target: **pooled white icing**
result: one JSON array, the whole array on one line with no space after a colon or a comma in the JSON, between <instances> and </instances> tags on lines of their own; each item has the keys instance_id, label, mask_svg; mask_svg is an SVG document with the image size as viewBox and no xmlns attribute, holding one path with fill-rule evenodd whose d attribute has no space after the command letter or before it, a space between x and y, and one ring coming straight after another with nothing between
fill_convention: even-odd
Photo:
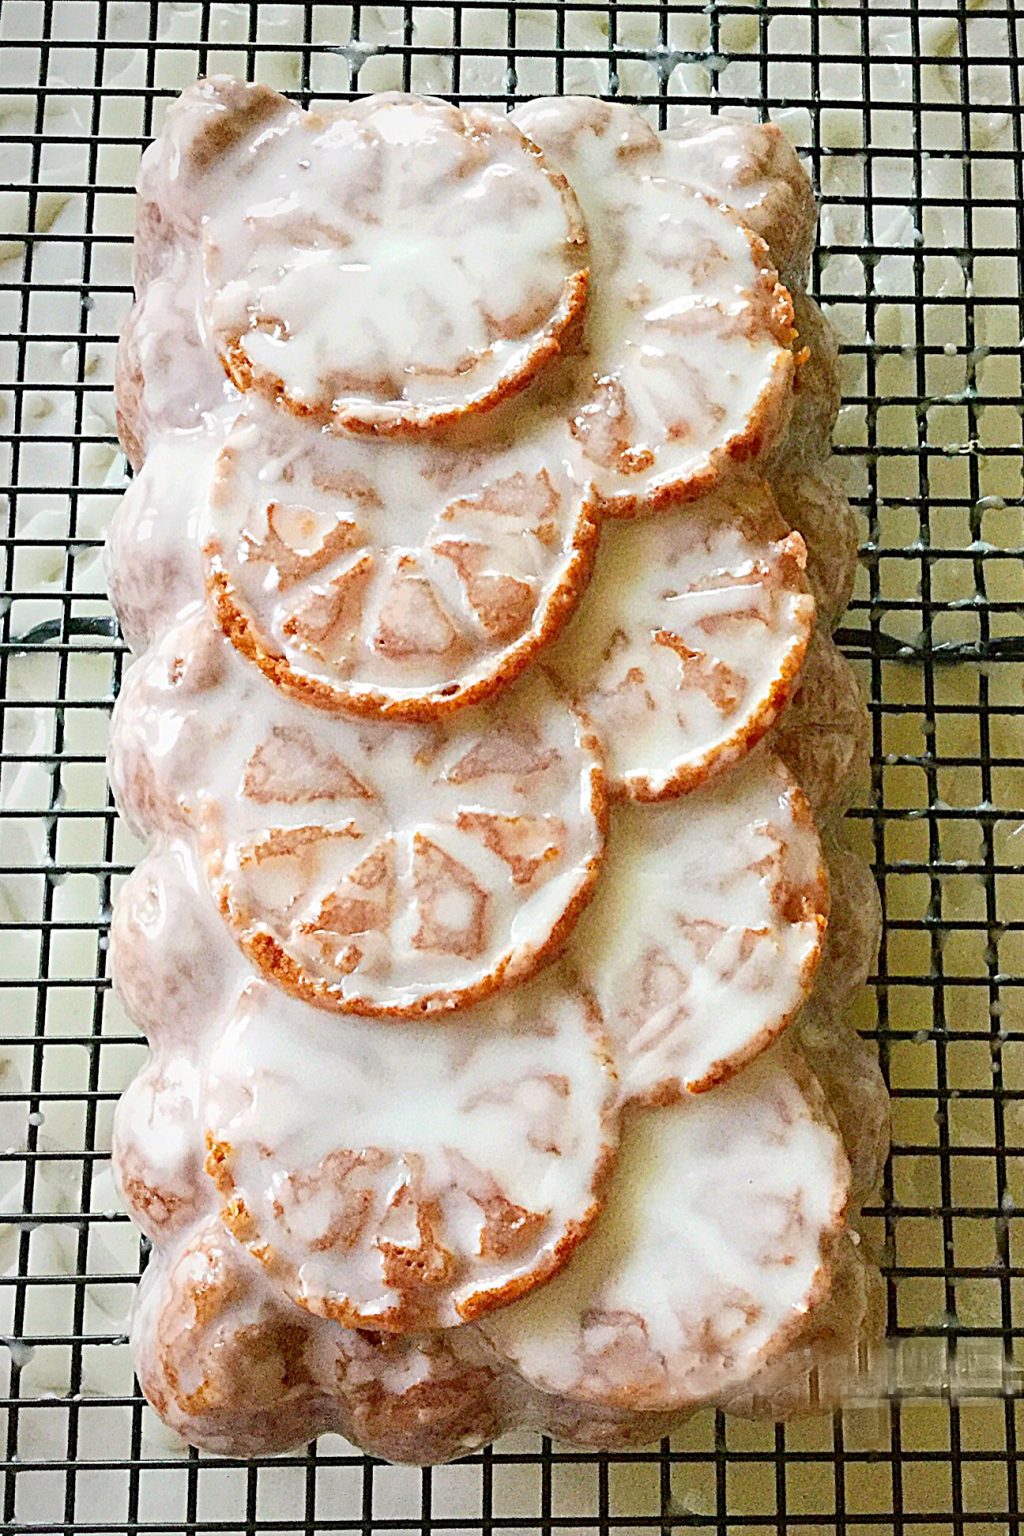
<instances>
[{"instance_id":1,"label":"pooled white icing","mask_svg":"<svg viewBox=\"0 0 1024 1536\"><path fill-rule=\"evenodd\" d=\"M614 1084L590 1008L575 983L551 972L533 985L464 1013L450 1028L328 1017L261 984L252 984L216 1043L210 1066L205 1122L213 1152L208 1164L225 1195L225 1220L301 1306L352 1325L400 1328L450 1326L520 1292L558 1267L592 1220L602 1171L611 1151Z\"/></svg>"},{"instance_id":2,"label":"pooled white icing","mask_svg":"<svg viewBox=\"0 0 1024 1536\"><path fill-rule=\"evenodd\" d=\"M785 1347L829 1285L829 1249L840 1230L849 1187L849 1166L818 1086L777 1051L716 1093L627 1116L607 1206L590 1238L561 1275L524 1300L481 1321L481 1327L499 1353L536 1387L586 1401L638 1410L682 1407L715 1399L750 1378L759 1365Z\"/></svg>"},{"instance_id":3,"label":"pooled white icing","mask_svg":"<svg viewBox=\"0 0 1024 1536\"><path fill-rule=\"evenodd\" d=\"M571 956L597 995L618 1062L624 1099L657 1099L710 1089L767 1046L807 996L823 937L827 897L819 841L805 804L783 766L762 747L725 775L679 802L648 806L622 804L613 811L606 860L594 898L573 939Z\"/></svg>"},{"instance_id":4,"label":"pooled white icing","mask_svg":"<svg viewBox=\"0 0 1024 1536\"><path fill-rule=\"evenodd\" d=\"M591 237L593 292L588 309L585 389L570 423L597 491L613 512L637 510L637 503L688 498L709 486L734 459L754 458L779 438L788 417L794 363L789 347L790 303L764 248L725 205L694 191L657 134L630 108L578 99L545 99L517 109L512 117L564 173L577 191Z\"/></svg>"},{"instance_id":5,"label":"pooled white icing","mask_svg":"<svg viewBox=\"0 0 1024 1536\"><path fill-rule=\"evenodd\" d=\"M149 828L188 826L204 850L208 874L226 919L245 947L286 984L328 1008L414 1013L447 1007L528 974L574 919L592 884L603 848L602 775L590 735L540 672L497 701L460 713L442 728L360 721L310 710L287 700L231 647L202 615L180 625L129 675L114 713L110 772L123 810Z\"/></svg>"},{"instance_id":6,"label":"pooled white icing","mask_svg":"<svg viewBox=\"0 0 1024 1536\"><path fill-rule=\"evenodd\" d=\"M688 791L736 761L755 745L789 698L808 642L815 609L803 576L805 552L800 536L788 533L762 481L741 481L672 514L605 526L594 575L577 613L552 652L552 664L581 700L605 743L610 787L636 799L655 799Z\"/></svg>"},{"instance_id":7,"label":"pooled white icing","mask_svg":"<svg viewBox=\"0 0 1024 1536\"><path fill-rule=\"evenodd\" d=\"M317 430L258 400L249 400L216 462L204 535L208 568L218 579L220 620L237 645L256 647L264 669L290 691L323 705L398 714L451 709L523 666L549 630L558 627L585 582L596 532L580 481L574 476L565 427L533 411L446 438L376 439Z\"/></svg>"},{"instance_id":8,"label":"pooled white icing","mask_svg":"<svg viewBox=\"0 0 1024 1536\"><path fill-rule=\"evenodd\" d=\"M268 1282L314 1313L382 1327L449 1326L537 1283L564 1261L593 1218L614 1150L616 1083L594 1004L573 975L555 968L527 987L462 1012L450 1028L326 1015L264 983L228 941L188 846L178 841L142 861L118 913L115 953L117 983L134 996L135 979L149 978L157 1019L151 1060L120 1101L115 1132L115 1163L124 1195L144 1229L159 1243L181 1239L220 1204L228 1227L263 1261ZM324 1245L321 1229L347 1223L348 1240ZM201 1172L205 1144L213 1144L207 1167L215 1182Z\"/></svg>"},{"instance_id":9,"label":"pooled white icing","mask_svg":"<svg viewBox=\"0 0 1024 1536\"><path fill-rule=\"evenodd\" d=\"M284 393L296 408L379 429L432 424L471 405L489 404L525 381L552 351L585 298L586 236L574 195L503 116L460 110L437 100L395 95L366 99L330 114L286 111L212 173L203 227L208 309L212 334L237 382Z\"/></svg>"}]
</instances>

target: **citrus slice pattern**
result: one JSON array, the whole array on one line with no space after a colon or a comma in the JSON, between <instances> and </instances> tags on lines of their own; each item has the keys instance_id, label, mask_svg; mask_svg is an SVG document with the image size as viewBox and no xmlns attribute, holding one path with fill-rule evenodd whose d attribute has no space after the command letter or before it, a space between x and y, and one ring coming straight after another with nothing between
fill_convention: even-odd
<instances>
[{"instance_id":1,"label":"citrus slice pattern","mask_svg":"<svg viewBox=\"0 0 1024 1536\"><path fill-rule=\"evenodd\" d=\"M431 98L388 93L331 112L287 110L218 170L203 233L207 317L212 340L238 389L255 389L293 412L375 433L433 428L467 413L484 410L523 387L578 329L587 295L587 235L574 193L538 150L501 114L455 107Z\"/></svg>"},{"instance_id":2,"label":"citrus slice pattern","mask_svg":"<svg viewBox=\"0 0 1024 1536\"><path fill-rule=\"evenodd\" d=\"M639 800L660 800L688 792L740 759L757 743L786 706L803 662L813 625L814 605L804 574L806 551L801 537L787 529L764 482L740 480L677 512L605 528L594 577L578 612L552 654L552 664L580 699L606 744L609 784L613 793Z\"/></svg>"}]
</instances>

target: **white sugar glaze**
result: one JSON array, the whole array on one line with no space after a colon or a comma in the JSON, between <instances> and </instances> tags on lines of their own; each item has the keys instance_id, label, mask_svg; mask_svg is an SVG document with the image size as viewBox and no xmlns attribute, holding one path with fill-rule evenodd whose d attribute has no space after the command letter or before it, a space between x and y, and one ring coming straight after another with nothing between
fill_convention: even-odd
<instances>
[{"instance_id":1,"label":"white sugar glaze","mask_svg":"<svg viewBox=\"0 0 1024 1536\"><path fill-rule=\"evenodd\" d=\"M118 1102L113 1133L113 1167L121 1196L148 1237L154 1241L166 1240L169 1234L187 1227L214 1204L213 1192L203 1174L200 1112L202 1073L195 1054L178 1053L165 1060L153 1055L144 1069L135 1077Z\"/></svg>"},{"instance_id":2,"label":"white sugar glaze","mask_svg":"<svg viewBox=\"0 0 1024 1536\"><path fill-rule=\"evenodd\" d=\"M223 627L277 682L321 705L427 718L471 702L515 675L564 625L588 579L595 538L590 502L595 491L617 511L635 510L638 494L660 502L694 494L724 471L731 456L756 456L777 437L788 408L792 359L770 267L732 215L661 164L670 149L633 111L573 101L527 108L591 190L607 270L591 315L586 355L532 393L528 410L502 411L453 438L365 443L348 435L305 433L285 410L248 411L260 450L253 465L244 427L232 439L230 475L221 464L208 524L209 567ZM325 174L315 147L325 135L324 165L347 139L343 121L369 132L356 107L331 122L304 114L271 91L218 79L185 92L144 161L137 268L143 287L125 356L137 358L140 377L122 379L123 431L143 444L161 428L179 429L190 397L214 436L223 432L238 404L236 391L211 388L208 304L194 302L201 245L218 235L234 252L255 237L244 210L264 182L288 207L298 194L284 169L299 137L313 177ZM441 104L387 98L379 104L380 121L414 121L430 135L467 142ZM282 538L267 526L268 509L279 499L298 508ZM786 184L781 172L745 189L752 208ZM142 355L172 363L149 390ZM297 327L286 345L306 344L316 329ZM674 335L677 319L687 328L667 349L660 328ZM641 229L660 231L654 247L638 238ZM663 449L673 461L664 474L655 462ZM274 339L259 327L246 335L269 344ZM296 473L303 495L279 481ZM377 109L364 103L366 120L376 122ZM684 399L688 420L671 415Z\"/></svg>"},{"instance_id":3,"label":"white sugar glaze","mask_svg":"<svg viewBox=\"0 0 1024 1536\"><path fill-rule=\"evenodd\" d=\"M632 108L579 98L545 99L517 109L513 117L576 187L591 236L593 292L588 314L583 394L570 425L598 494L613 513L631 513L689 498L710 487L735 460L755 459L779 439L789 415L794 367L790 302L764 247L726 206L694 190L678 168L679 158Z\"/></svg>"},{"instance_id":4,"label":"white sugar glaze","mask_svg":"<svg viewBox=\"0 0 1024 1536\"><path fill-rule=\"evenodd\" d=\"M354 1325L395 1329L447 1327L522 1293L563 1264L596 1214L617 1138L615 1074L593 1000L572 973L555 967L531 985L461 1012L450 1028L327 1015L263 982L228 939L188 844L174 840L141 863L117 912L113 950L115 982L129 1003L147 978L152 1055L117 1107L114 1162L124 1197L146 1232L159 1243L178 1238L220 1208L226 1227L259 1258L273 1286L310 1312Z\"/></svg>"},{"instance_id":5,"label":"white sugar glaze","mask_svg":"<svg viewBox=\"0 0 1024 1536\"><path fill-rule=\"evenodd\" d=\"M137 654L151 644L188 609L201 603L203 595L203 576L200 550L202 529L208 517L209 487L216 457L228 428L228 419L219 415L203 426L161 432L155 437L144 462L127 488L110 527L105 553L109 594L127 642Z\"/></svg>"},{"instance_id":6,"label":"white sugar glaze","mask_svg":"<svg viewBox=\"0 0 1024 1536\"><path fill-rule=\"evenodd\" d=\"M201 229L206 285L205 308L214 342L236 384L285 399L293 409L378 431L435 425L470 408L487 407L530 380L582 313L586 292L586 233L573 192L503 115L460 109L428 98L394 95L370 98L332 112L309 112L252 94L238 103L236 86L211 80L178 109L185 148L204 145L219 105L255 119L223 153L203 164L204 194Z\"/></svg>"},{"instance_id":7,"label":"white sugar glaze","mask_svg":"<svg viewBox=\"0 0 1024 1536\"><path fill-rule=\"evenodd\" d=\"M213 353L204 326L196 262L188 248L177 253L168 269L155 274L147 283L122 329L117 362L118 429L133 468L140 469L148 452L166 432L192 433L202 424L216 430L218 417L232 418L241 400Z\"/></svg>"},{"instance_id":8,"label":"white sugar glaze","mask_svg":"<svg viewBox=\"0 0 1024 1536\"><path fill-rule=\"evenodd\" d=\"M260 983L248 990L212 1052L206 1110L211 1169L225 1197L224 1220L301 1306L349 1325L402 1329L449 1326L509 1300L559 1267L592 1221L614 1141L614 1081L592 1007L572 980L551 972L523 991L482 1004L442 1031L406 1023L385 1029L373 1020L328 1018Z\"/></svg>"},{"instance_id":9,"label":"white sugar glaze","mask_svg":"<svg viewBox=\"0 0 1024 1536\"><path fill-rule=\"evenodd\" d=\"M305 427L257 399L245 407L215 464L203 541L222 625L236 643L285 689L322 706L416 717L457 709L521 669L545 638L557 631L588 578L597 532L562 423L535 411L492 419L439 441L420 437L380 440Z\"/></svg>"},{"instance_id":10,"label":"white sugar glaze","mask_svg":"<svg viewBox=\"0 0 1024 1536\"><path fill-rule=\"evenodd\" d=\"M454 109L398 99L310 117L267 90L219 81L189 91L146 160L137 265L144 292L122 379L125 441L150 457L111 546L114 585L133 643L153 647L118 703L112 764L120 801L138 827L160 838L114 926L118 989L155 1041L154 1057L119 1111L117 1160L126 1197L161 1247L137 1337L147 1391L168 1419L246 1455L330 1425L385 1453L452 1454L498 1427L487 1385L411 1337L385 1358L329 1318L382 1328L445 1328L476 1363L475 1330L452 1326L527 1291L552 1302L540 1321L513 1301L491 1343L549 1399L538 1422L683 1406L741 1389L812 1313L842 1221L844 1165L815 1087L794 1067L761 1064L700 1099L766 1046L801 1003L817 958L826 903L819 849L802 801L763 747L673 808L622 807L610 864L569 963L489 1001L461 1006L499 981L518 981L568 937L602 857L602 801L595 743L539 674L437 727L346 718L351 707L425 706L498 687L564 620L589 575L589 480L612 512L670 509L664 520L610 528L607 586L578 626L596 652L618 601L640 666L649 659L651 618L708 666L746 681L726 720L701 683L648 734L603 721L618 776L658 792L733 761L769 723L811 622L798 542L768 518L716 522L698 493L735 494L733 461L767 455L786 426L792 368L788 301L770 263L797 274L807 243L807 186L769 130L691 122L660 140L633 112L586 103L539 104L553 174L509 127L481 112L467 176L453 190L444 154L462 155ZM557 1271L596 1213L614 1150L616 1105L674 1100L657 1111L627 1107L627 1162L614 1208L578 1250L602 1314L565 1324ZM567 124L566 153L595 241L586 348L578 357L580 230L555 250L555 194L567 230L577 218L555 141ZM443 191L414 229L405 145L379 146L382 123L417 138ZM600 989L624 1082L615 1084L576 972ZM520 245L493 232L526 186L539 197ZM454 246L469 187L481 239ZM443 1024L373 1017L458 1006ZM215 341L248 399L244 403L211 365ZM495 1356L512 1417L532 1413ZM528 487L543 476L554 491L533 523ZM516 487L499 516L487 500L494 480ZM202 608L204 575L231 646ZM347 596L366 559L374 566L354 609ZM400 238L383 242L370 187ZM349 284L371 293L364 310L339 298ZM351 393L337 390L339 361L359 375ZM492 274L501 308L474 301ZM514 407L496 400L540 373ZM422 310L443 283L452 303ZM440 418L488 406L454 428ZM574 682L588 691L582 642ZM384 303L389 264L398 302Z\"/></svg>"},{"instance_id":11,"label":"white sugar glaze","mask_svg":"<svg viewBox=\"0 0 1024 1536\"><path fill-rule=\"evenodd\" d=\"M480 1322L496 1350L538 1388L593 1402L639 1410L699 1405L734 1388L796 1338L815 1303L827 1295L833 1254L840 1237L849 1189L849 1165L819 1086L798 1059L776 1051L716 1093L627 1116L607 1207L588 1241L561 1275L526 1299Z\"/></svg>"},{"instance_id":12,"label":"white sugar glaze","mask_svg":"<svg viewBox=\"0 0 1024 1536\"><path fill-rule=\"evenodd\" d=\"M110 960L114 988L128 1013L149 1040L150 1058L117 1103L113 1131L113 1167L124 1200L149 1237L157 1244L170 1240L218 1205L215 1190L202 1171L206 1061L227 1014L252 973L219 917L195 852L188 842L174 837L146 855L120 890L112 917Z\"/></svg>"},{"instance_id":13,"label":"white sugar glaze","mask_svg":"<svg viewBox=\"0 0 1024 1536\"><path fill-rule=\"evenodd\" d=\"M815 609L804 576L805 550L799 535L789 533L762 481L742 479L673 514L605 526L593 579L578 612L552 651L552 665L578 696L605 742L610 787L635 799L658 799L686 792L728 767L753 747L786 704L802 663Z\"/></svg>"},{"instance_id":14,"label":"white sugar glaze","mask_svg":"<svg viewBox=\"0 0 1024 1536\"><path fill-rule=\"evenodd\" d=\"M817 213L812 186L794 150L775 123L753 123L724 114L712 116L698 108L683 109L661 135L666 155L680 179L704 195L735 210L746 225L767 242L773 262L786 281L802 282L812 254Z\"/></svg>"},{"instance_id":15,"label":"white sugar glaze","mask_svg":"<svg viewBox=\"0 0 1024 1536\"><path fill-rule=\"evenodd\" d=\"M771 1043L800 1007L810 988L826 926L827 888L819 841L803 797L782 765L762 746L727 774L677 803L649 806L622 804L613 811L606 862L593 900L574 937L570 952L582 975L595 990L618 1061L624 1098L656 1101L713 1088Z\"/></svg>"},{"instance_id":16,"label":"white sugar glaze","mask_svg":"<svg viewBox=\"0 0 1024 1536\"><path fill-rule=\"evenodd\" d=\"M383 1336L379 1345L293 1306L280 1281L296 1277L268 1251L263 1264L247 1258L210 1207L213 1183L196 1173L207 1115L202 1092L197 1116L168 1136L153 1113L139 1113L147 1081L159 1071L173 1078L184 1047L190 1069L213 1047L229 1083L255 1085L258 1100L241 1106L233 1127L273 1144L274 1153L247 1164L256 1178L337 1135L339 1094L374 1092L373 1125L389 1126L404 1145L430 1103L465 1098L464 1084L435 1080L433 1034L421 1081L400 1064L393 1076L420 1096L407 1120L389 1096L379 1103L379 1052L398 1048L399 1036L365 1021L328 1021L258 986L263 1005L260 1042L232 1051L229 1042L248 1009L224 1034L224 1005L204 1009L205 1027L195 1038L196 1004L206 1001L204 970L182 966L181 938L219 974L226 939L186 850L177 845L140 866L132 908L145 920L120 925L115 952L119 968L134 947L133 972L151 974L157 994L177 998L140 1087L120 1112L115 1157L123 1178L130 1165L146 1174L125 1192L157 1243L132 1330L146 1395L190 1438L218 1450L257 1449L332 1427L353 1433L345 1414L356 1412L357 1443L400 1457L439 1459L458 1450L471 1425L493 1434L487 1375L469 1327L433 1339ZM608 1207L561 1281L549 1282L555 1321L519 1302L480 1321L499 1353L490 1366L500 1376L505 1358L548 1392L577 1394L573 1419L612 1401L629 1415L668 1401L687 1411L714 1380L723 1393L740 1388L785 1346L814 1345L818 1302L828 1311L830 1261L852 1256L840 1231L848 1175L817 1091L795 1056L775 1053L732 1085L684 1106L716 1106L699 1120L672 1121L679 1107L627 1116L624 1158L613 1176ZM539 1050L522 1058L530 1081L572 1037L573 1000L537 1009L537 998L552 998L551 977L499 1003L538 1021L557 1015L557 1029L536 1034ZM852 1126L862 1181L877 1158L880 1086L861 1104L849 1068L839 1059L829 1077L846 1121L859 1105L874 1127ZM336 1024L368 1035L351 1078L315 1067L309 1041ZM280 1371L291 1386L273 1399L276 1413L292 1414L303 1382L328 1393L305 1426L268 1421L266 1388ZM512 1382L505 1381L505 1413L550 1426L568 1422L564 1395L525 1402ZM190 1225L153 1221L189 1178L199 1197ZM592 1296L617 1306L588 1311L582 1330L565 1317L584 1273ZM503 1083L516 1078L514 1055L502 1058L490 1028L471 1070L489 1060ZM800 1295L813 1263L814 1224L827 1207L832 1220L819 1231L819 1282ZM580 1093L595 1081L574 1045L566 1056ZM464 1015L472 1039L499 1004ZM228 970L243 987L250 970L228 945ZM313 1251L307 1276L337 1256ZM731 1304L740 1285L748 1295L742 1318ZM764 1267L786 1242L789 1263ZM627 1425L608 1425L612 1443L620 1443ZM268 1099L259 1086L269 1071L276 1080ZM467 1364L446 1357L447 1338ZM267 1188L253 1204L262 1210L272 1198ZM510 1027L522 1043L534 1027ZM706 1179L711 1166L722 1169L722 1181ZM630 1303L648 1331L634 1325ZM652 1353L666 1343L665 1364ZM559 1190L573 1176L561 1168ZM750 1297L765 1309L754 1317Z\"/></svg>"},{"instance_id":17,"label":"white sugar glaze","mask_svg":"<svg viewBox=\"0 0 1024 1536\"><path fill-rule=\"evenodd\" d=\"M147 1038L150 1047L167 1062L177 1055L190 1055L200 1062L220 1017L249 977L248 969L217 912L194 847L182 836L164 837L145 855L120 890L112 917L110 943L112 979L122 1004Z\"/></svg>"},{"instance_id":18,"label":"white sugar glaze","mask_svg":"<svg viewBox=\"0 0 1024 1536\"><path fill-rule=\"evenodd\" d=\"M114 714L110 766L119 806L139 826L173 831L186 826L204 849L208 874L226 919L246 948L280 981L323 1006L384 1013L441 1010L527 975L571 927L593 884L603 849L604 780L593 736L539 672L494 703L461 712L442 728L365 722L309 710L286 699L235 651L201 614L173 630L127 678Z\"/></svg>"},{"instance_id":19,"label":"white sugar glaze","mask_svg":"<svg viewBox=\"0 0 1024 1536\"><path fill-rule=\"evenodd\" d=\"M594 1219L616 1143L617 1080L593 1000L572 973L555 967L529 985L461 1012L449 1028L327 1015L266 984L230 942L189 844L174 839L135 870L114 921L114 982L130 1007L147 979L146 1019L153 1055L118 1104L113 1150L122 1193L144 1230L157 1242L180 1241L219 1208L227 1228L259 1258L274 1291L317 1315L369 1328L447 1327L525 1292L563 1264Z\"/></svg>"}]
</instances>

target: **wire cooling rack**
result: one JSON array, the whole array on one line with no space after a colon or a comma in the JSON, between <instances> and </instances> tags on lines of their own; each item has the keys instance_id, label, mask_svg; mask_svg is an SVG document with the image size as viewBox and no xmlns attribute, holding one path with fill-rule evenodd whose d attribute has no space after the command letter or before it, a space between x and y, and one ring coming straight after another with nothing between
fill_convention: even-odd
<instances>
[{"instance_id":1,"label":"wire cooling rack","mask_svg":"<svg viewBox=\"0 0 1024 1536\"><path fill-rule=\"evenodd\" d=\"M0 1272L0 1375L5 1529L56 1532L568 1531L877 1532L1017 1531L1022 1398L1004 1358L1020 1363L1024 1316L1024 666L1021 402L1024 209L1020 62L1024 23L1013 3L793 3L408 5L85 3L0 3L0 487L5 503L0 770ZM778 1429L702 1414L672 1441L643 1454L601 1456L565 1451L524 1433L451 1468L422 1473L370 1463L332 1436L304 1455L245 1465L187 1455L136 1395L123 1335L141 1251L117 1204L107 1164L112 1105L144 1050L110 994L104 974L110 897L137 854L114 815L102 768L107 718L125 658L103 595L100 542L124 477L109 393L117 325L127 306L135 163L174 92L201 72L246 73L309 100L397 86L499 103L565 89L623 96L665 123L684 98L774 115L807 158L824 210L815 285L844 339L845 405L838 434L863 532L863 567L841 639L871 694L874 758L870 804L852 814L851 835L874 860L886 906L886 942L857 1022L878 1044L894 1097L894 1147L880 1203L870 1213L886 1263L890 1333L901 1341L908 1389L900 1399ZM951 1402L946 1386L958 1369L970 1395Z\"/></svg>"}]
</instances>

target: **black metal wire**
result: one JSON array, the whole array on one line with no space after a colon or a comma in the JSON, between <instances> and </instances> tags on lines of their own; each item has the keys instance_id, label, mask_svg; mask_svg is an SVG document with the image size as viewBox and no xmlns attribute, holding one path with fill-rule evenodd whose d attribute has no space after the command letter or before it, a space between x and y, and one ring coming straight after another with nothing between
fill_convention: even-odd
<instances>
[{"instance_id":1,"label":"black metal wire","mask_svg":"<svg viewBox=\"0 0 1024 1536\"><path fill-rule=\"evenodd\" d=\"M97 1325L90 1299L101 1287L128 1295L137 1271L106 1267L92 1243L122 1217L94 1208L94 1182L104 1167L113 1060L139 1045L107 1017L106 937L112 889L131 865L107 794L82 801L82 775L100 775L103 752L82 741L81 722L109 709L120 680L124 649L93 579L77 575L98 542L81 509L98 492L83 468L85 450L112 442L89 412L110 386L89 374L92 354L111 352L123 288L108 278L107 256L131 237L96 229L95 209L132 192L110 169L109 151L146 144L170 90L161 64L185 54L197 73L224 67L258 76L270 56L293 56L297 97L345 97L363 90L369 57L394 57L407 87L427 56L445 61L453 100L482 59L503 87L473 97L507 106L523 98L523 63L543 59L556 92L581 60L600 64L605 89L671 120L677 68L708 66L708 104L807 112L807 163L826 201L859 213L865 240L829 249L832 273L856 259L861 278L843 290L819 259L813 276L834 306L855 306L869 340L848 344L849 400L865 429L850 451L863 465L864 569L840 639L870 690L873 738L872 801L851 816L873 857L889 919L870 1006L861 1015L892 1083L897 1134L881 1197L870 1212L884 1237L891 1334L961 1351L1024 1339L1024 1232L1017 1208L1024 1154L1024 838L1010 835L1024 822L1024 537L1020 419L1024 318L1024 141L1021 70L1024 23L1017 5L792 0L602 5L604 43L596 54L572 41L585 0L500 3L504 44L479 47L471 1L389 6L398 35L369 50L369 6L201 6L195 42L156 41L166 4L95 5L91 32L68 31L68 5L2 0L0 38L35 16L20 82L2 91L31 116L0 120L0 143L23 155L18 187L28 211L23 257L0 264L0 297L17 317L0 341L0 387L12 404L0 423L0 491L10 508L0 547L0 789L31 762L47 771L47 803L6 809L0 827L42 829L36 846L12 841L0 856L0 892L36 881L38 916L8 923L9 940L37 937L38 977L0 977L0 1012L31 992L35 1005L0 1041L30 1064L22 1086L0 1081L0 1103L30 1110L26 1145L0 1153L20 1174L17 1205L0 1210L0 1238L13 1233L15 1265L0 1281L1 1326L28 1349L68 1349L67 1393L49 1398L31 1394L17 1347L0 1409L5 1528L52 1532L651 1530L1019 1530L1019 1393L992 1403L980 1446L970 1405L940 1404L942 1447L920 1447L913 1406L894 1401L869 1445L843 1415L808 1437L784 1427L742 1432L720 1416L698 1437L627 1455L588 1455L517 1437L462 1463L464 1514L445 1515L455 1474L423 1472L416 1497L395 1514L390 1471L327 1440L303 1454L248 1465L161 1454L144 1447L141 1402L131 1390L81 1394L86 1352L122 1350L122 1333ZM941 313L961 325L963 474L951 481L949 448L932 437L930 411L944 406L932 375L950 348L929 325ZM980 346L984 302L970 280L991 259L1016 270L1005 334ZM911 251L874 233L905 199L877 187L893 152L908 165L910 214L922 236ZM976 68L1002 72L1010 147L979 144L971 127L994 103L972 99ZM806 44L786 55L808 86L783 102L775 91L773 26L781 16L806 18ZM35 230L40 199L58 192L82 198L85 227ZM51 1273L36 1257L36 1233L73 1231L77 1272ZM28 549L64 552L60 585L25 583L19 561ZM44 1209L36 1196L42 1171L56 1166L75 1179L73 1209ZM908 22L910 48L874 58L868 21ZM39 381L33 349L44 343L72 349L72 377ZM53 1148L39 1131L48 1110L76 1110L78 1142ZM958 1315L965 1283L993 1286L997 1304L983 1322ZM830 148L823 113L856 113L862 145ZM962 247L952 252L927 234L934 210L963 215ZM42 160L54 144L80 148L82 173L54 182ZM707 15L707 46L675 50L673 22L682 15ZM66 535L27 536L27 517L44 502L66 513ZM234 1465L229 1521L204 1514L205 1490ZM68 414L43 433L27 414L37 390L59 397ZM68 918L58 896L66 881L90 882L92 915ZM964 294L936 293L933 263L954 256L967 278ZM39 484L35 446L47 442L64 457L61 484ZM902 1308L917 1286L935 1289L936 1320L907 1322ZM276 42L264 21L269 10L299 12L301 40ZM929 159L959 166L960 195L931 193ZM913 316L912 338L875 339L888 304ZM137 134L113 133L104 109L118 97L136 105ZM60 282L37 274L41 243L77 261ZM77 295L78 325L48 329L45 302ZM92 975L69 968L65 941L84 934L94 945ZM837 62L858 67L860 95L836 97L828 73ZM947 100L926 96L924 73L942 63L959 85ZM80 113L75 132L53 132L46 108L58 96ZM39 1298L68 1297L63 1333L39 1324ZM861 190L834 193L828 171L840 161L860 167ZM936 1234L929 1263L902 1250L915 1222ZM652 90L630 97L622 86L632 64L653 61ZM443 47L419 41L423 20L439 10L452 20ZM824 47L824 22L839 17L852 23L850 50ZM985 539L986 513L1006 510L1017 531L995 545ZM219 12L247 13L246 40L220 42ZM54 1072L69 1055L86 1062L79 1088L54 1087ZM911 1082L898 1064L910 1047L928 1051L926 1081ZM109 81L111 63L142 57L144 84ZM911 70L912 100L890 99L886 66ZM964 1052L987 1052L987 1079L962 1086ZM324 90L320 66L339 55L349 63L346 85ZM38 1453L41 1423L58 1415L64 1451ZM26 742L21 724L28 710L46 711L47 740ZM65 51L87 59L90 84L63 82ZM912 357L914 388L890 388L889 362ZM954 22L953 53L929 54L931 28ZM995 468L1017 489L994 509L985 472ZM902 258L900 290L878 288L879 261ZM985 412L1016 413L1017 428L986 438ZM731 50L730 24L754 17L757 40ZM288 1479L288 1508L267 1507L269 1476ZM895 144L874 128L881 106L902 122ZM990 1236L989 1251L962 1251L964 1225ZM503 1491L513 1470L530 1499L512 1510ZM1010 360L997 388L984 382L984 359ZM977 228L988 212L1003 210L998 244ZM625 42L639 17L651 19L649 47ZM86 656L105 676L83 689L76 669ZM883 414L903 409L910 426L896 441ZM968 1141L956 1119L968 1107L983 1127ZM550 23L543 46L522 41L539 16ZM91 837L72 860L65 844L71 826ZM679 1493L690 1477L704 1490L697 1508ZM761 1492L755 1508L741 1501L739 1477ZM952 747L947 732L968 722L969 742ZM153 1506L153 1478L166 1490L166 1506ZM106 1477L100 1511L90 1489Z\"/></svg>"}]
</instances>

